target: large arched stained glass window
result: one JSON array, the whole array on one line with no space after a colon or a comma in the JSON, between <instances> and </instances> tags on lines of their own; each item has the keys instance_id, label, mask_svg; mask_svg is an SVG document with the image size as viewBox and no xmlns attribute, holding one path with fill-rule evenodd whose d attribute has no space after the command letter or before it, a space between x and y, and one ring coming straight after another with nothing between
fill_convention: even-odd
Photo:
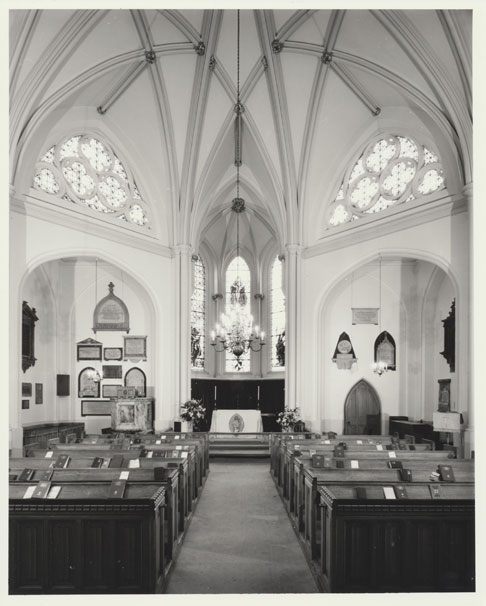
<instances>
[{"instance_id":1,"label":"large arched stained glass window","mask_svg":"<svg viewBox=\"0 0 486 606\"><path fill-rule=\"evenodd\" d=\"M206 285L205 268L200 256L194 256L192 260L193 288L191 299L191 367L194 369L204 369L205 363L205 333Z\"/></svg>"},{"instance_id":2,"label":"large arched stained glass window","mask_svg":"<svg viewBox=\"0 0 486 606\"><path fill-rule=\"evenodd\" d=\"M115 217L126 223L149 227L146 206L131 175L108 144L91 135L79 134L65 138L45 152L36 165L34 174L33 187L67 202L85 206L95 211Z\"/></svg>"},{"instance_id":3,"label":"large arched stained glass window","mask_svg":"<svg viewBox=\"0 0 486 606\"><path fill-rule=\"evenodd\" d=\"M271 295L270 304L271 340L271 369L283 370L285 366L285 298L283 290L283 264L278 255L274 261L271 271Z\"/></svg>"},{"instance_id":4,"label":"large arched stained glass window","mask_svg":"<svg viewBox=\"0 0 486 606\"><path fill-rule=\"evenodd\" d=\"M327 221L329 227L334 227L384 210L394 205L414 200L445 188L445 183L442 166L437 155L408 136L392 135L382 136L369 144L343 179L338 194L328 210Z\"/></svg>"},{"instance_id":5,"label":"large arched stained glass window","mask_svg":"<svg viewBox=\"0 0 486 606\"><path fill-rule=\"evenodd\" d=\"M225 282L225 313L229 313L232 302L236 296L240 305L250 314L251 312L251 272L245 260L240 256L234 258L230 263L226 271ZM243 353L240 357L241 365L235 364L235 357L231 352L225 351L225 372L250 372L250 351Z\"/></svg>"}]
</instances>

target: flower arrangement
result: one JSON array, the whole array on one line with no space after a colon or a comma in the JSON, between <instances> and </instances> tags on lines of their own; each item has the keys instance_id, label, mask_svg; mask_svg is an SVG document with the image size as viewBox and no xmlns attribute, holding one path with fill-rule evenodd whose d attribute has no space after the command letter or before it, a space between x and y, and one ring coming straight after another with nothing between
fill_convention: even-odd
<instances>
[{"instance_id":1,"label":"flower arrangement","mask_svg":"<svg viewBox=\"0 0 486 606\"><path fill-rule=\"evenodd\" d=\"M181 411L180 416L184 421L188 421L193 422L196 427L200 421L205 418L206 408L202 404L202 400L196 400L192 399L185 402L181 407Z\"/></svg>"},{"instance_id":2,"label":"flower arrangement","mask_svg":"<svg viewBox=\"0 0 486 606\"><path fill-rule=\"evenodd\" d=\"M276 422L285 430L293 429L295 423L300 420L300 410L297 406L294 410L287 407L285 407L283 412L280 412L277 416Z\"/></svg>"}]
</instances>

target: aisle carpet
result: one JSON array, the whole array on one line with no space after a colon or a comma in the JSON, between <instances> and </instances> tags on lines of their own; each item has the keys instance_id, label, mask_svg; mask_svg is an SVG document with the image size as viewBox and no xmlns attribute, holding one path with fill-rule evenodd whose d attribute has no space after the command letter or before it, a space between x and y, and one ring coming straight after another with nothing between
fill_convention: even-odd
<instances>
[{"instance_id":1,"label":"aisle carpet","mask_svg":"<svg viewBox=\"0 0 486 606\"><path fill-rule=\"evenodd\" d=\"M171 594L317 593L316 585L270 474L268 460L211 459L210 472L177 560L170 576L166 593Z\"/></svg>"}]
</instances>

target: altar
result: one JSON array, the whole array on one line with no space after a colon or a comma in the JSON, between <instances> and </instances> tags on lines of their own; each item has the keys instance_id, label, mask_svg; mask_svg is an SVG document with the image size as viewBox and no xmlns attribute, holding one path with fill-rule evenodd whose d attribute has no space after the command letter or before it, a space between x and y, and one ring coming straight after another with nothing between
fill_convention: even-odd
<instances>
[{"instance_id":1,"label":"altar","mask_svg":"<svg viewBox=\"0 0 486 606\"><path fill-rule=\"evenodd\" d=\"M263 428L262 422L262 418L260 410L248 409L218 409L213 411L210 432L231 433L253 433L262 432Z\"/></svg>"}]
</instances>

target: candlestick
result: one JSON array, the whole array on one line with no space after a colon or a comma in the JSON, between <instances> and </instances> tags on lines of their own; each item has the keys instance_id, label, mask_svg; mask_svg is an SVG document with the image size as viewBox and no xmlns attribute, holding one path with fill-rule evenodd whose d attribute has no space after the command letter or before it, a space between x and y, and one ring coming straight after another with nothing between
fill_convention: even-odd
<instances>
[{"instance_id":1,"label":"candlestick","mask_svg":"<svg viewBox=\"0 0 486 606\"><path fill-rule=\"evenodd\" d=\"M259 402L260 398L260 387L258 384L257 389L257 399Z\"/></svg>"}]
</instances>

